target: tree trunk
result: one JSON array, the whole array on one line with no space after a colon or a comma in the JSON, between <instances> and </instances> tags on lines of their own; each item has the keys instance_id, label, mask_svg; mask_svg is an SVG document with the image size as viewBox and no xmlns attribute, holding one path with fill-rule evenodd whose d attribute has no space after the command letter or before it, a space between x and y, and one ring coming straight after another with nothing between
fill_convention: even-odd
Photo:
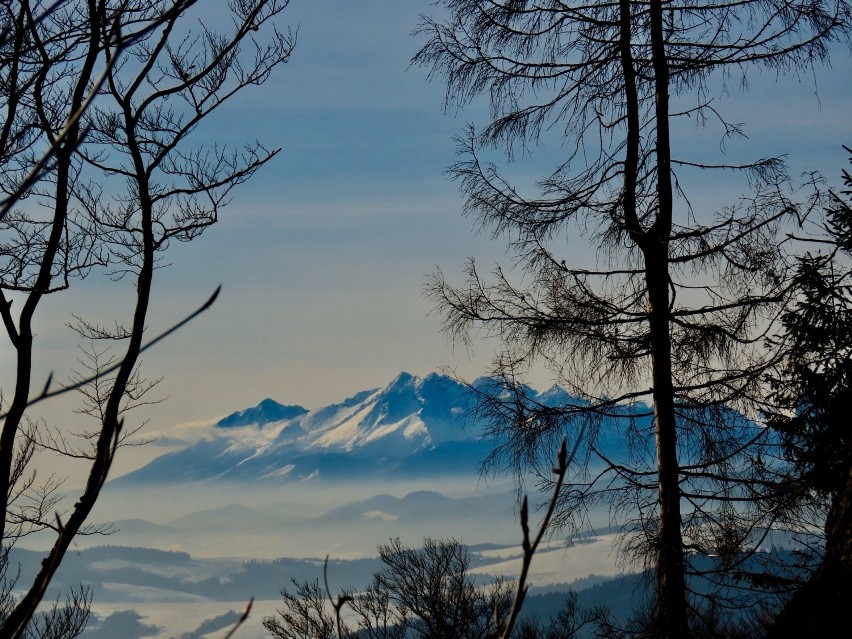
<instances>
[{"instance_id":1,"label":"tree trunk","mask_svg":"<svg viewBox=\"0 0 852 639\"><path fill-rule=\"evenodd\" d=\"M652 367L653 400L658 474L659 529L656 570L657 590L656 631L662 639L686 639L688 635L684 553L681 529L679 467L677 451L677 431L671 351L671 337L669 247L673 216L673 203L669 122L669 71L665 43L662 5L661 0L652 0L649 7L651 55L654 72L656 138L657 216L641 245L644 257L649 309L649 332Z\"/></svg>"},{"instance_id":2,"label":"tree trunk","mask_svg":"<svg viewBox=\"0 0 852 639\"><path fill-rule=\"evenodd\" d=\"M848 626L849 606L852 601L852 464L846 470L846 482L841 492L834 498L826 521L826 542L822 561L806 583L797 591L778 616L767 634L767 639L798 639L837 636L838 629Z\"/></svg>"},{"instance_id":3,"label":"tree trunk","mask_svg":"<svg viewBox=\"0 0 852 639\"><path fill-rule=\"evenodd\" d=\"M657 610L656 619L658 636L667 639L683 639L689 636L686 612L687 608L680 503L679 468L677 453L677 427L675 414L671 354L667 257L664 245L650 248L646 251L646 279L649 295L649 313L654 415L658 476L659 534L657 538L657 560L656 569L657 591Z\"/></svg>"}]
</instances>

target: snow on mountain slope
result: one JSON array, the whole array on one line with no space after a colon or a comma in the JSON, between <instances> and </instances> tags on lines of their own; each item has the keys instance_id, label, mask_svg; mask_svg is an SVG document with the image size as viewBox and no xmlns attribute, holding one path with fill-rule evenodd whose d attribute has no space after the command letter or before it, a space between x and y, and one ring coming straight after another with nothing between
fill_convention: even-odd
<instances>
[{"instance_id":1,"label":"snow on mountain slope","mask_svg":"<svg viewBox=\"0 0 852 639\"><path fill-rule=\"evenodd\" d=\"M321 426L313 414L307 416L310 432L319 435L305 445L306 449L316 448L349 451L371 447L384 454L399 454L450 441L478 440L482 430L473 427L465 428L464 416L472 409L474 399L466 387L447 377L433 373L423 378L401 373L386 387L370 393L359 403L344 402L345 409L336 411ZM328 413L327 408L316 412Z\"/></svg>"},{"instance_id":2,"label":"snow on mountain slope","mask_svg":"<svg viewBox=\"0 0 852 639\"><path fill-rule=\"evenodd\" d=\"M250 425L261 425L272 422L287 420L302 416L308 412L304 407L298 405L286 406L278 403L268 398L261 401L257 406L233 413L217 422L216 426L226 428Z\"/></svg>"},{"instance_id":3,"label":"snow on mountain slope","mask_svg":"<svg viewBox=\"0 0 852 639\"><path fill-rule=\"evenodd\" d=\"M402 372L384 388L363 391L336 404L309 411L299 406L285 406L270 399L263 400L258 406L234 413L220 420L213 426L186 433L188 446L157 458L144 467L116 481L123 482L194 482L214 479L291 481L311 477L385 474L402 468L408 457L456 442L479 442L483 432L473 424L466 424L465 417L473 407L474 398L465 386L448 377L434 373L422 378ZM463 460L460 466L467 473L475 470L477 460ZM468 445L467 450L479 457L481 451Z\"/></svg>"},{"instance_id":4,"label":"snow on mountain slope","mask_svg":"<svg viewBox=\"0 0 852 639\"><path fill-rule=\"evenodd\" d=\"M267 398L257 406L233 413L213 424L194 425L192 431L183 432L187 447L156 458L145 466L117 480L123 483L149 482L186 483L212 480L251 481L257 480L287 482L321 478L381 478L476 473L480 462L493 450L493 442L486 438L484 424L471 418L477 400L475 391L449 377L435 373L420 377L402 372L384 388L363 391L338 403L308 411L300 406L285 406ZM571 399L564 389L554 386L538 394L529 388L529 398L540 405L558 406ZM483 389L490 382L485 378L474 383L475 388ZM173 439L181 434L180 427L167 433Z\"/></svg>"}]
</instances>

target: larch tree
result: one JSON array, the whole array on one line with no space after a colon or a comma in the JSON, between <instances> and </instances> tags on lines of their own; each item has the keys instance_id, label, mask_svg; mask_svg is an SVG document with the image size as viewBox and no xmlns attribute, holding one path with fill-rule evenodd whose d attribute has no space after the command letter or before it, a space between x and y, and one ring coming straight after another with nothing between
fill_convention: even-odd
<instances>
[{"instance_id":1,"label":"larch tree","mask_svg":"<svg viewBox=\"0 0 852 639\"><path fill-rule=\"evenodd\" d=\"M817 207L817 198L794 202L780 158L722 163L678 142L676 123L690 118L709 129L720 125L722 141L743 131L725 118L716 96L737 78L744 83L754 68L790 74L826 60L831 42L850 37L850 5L843 0L632 1L592 2L505 0L443 0L445 17L424 19L418 32L428 40L413 60L447 82L447 105L461 107L483 94L491 103L491 121L460 138L462 159L450 169L465 195L465 211L496 238L506 238L515 259L512 272L498 268L490 279L471 260L465 285L453 285L439 271L426 286L452 336L465 342L476 331L501 338L504 348L494 363L495 384L482 395L482 408L502 442L493 459L520 468L547 458L561 436L583 434L586 454L576 459L577 475L563 492L561 522L577 525L590 506L604 501L625 526L627 555L645 555L656 572L653 636L684 639L701 623L702 605L689 594L689 554L718 555L724 568L714 575L721 583L776 515L762 506L777 472L778 447L756 423L764 407L765 375L781 362L781 350L766 345L793 290L781 232ZM554 170L535 186L518 181L487 160L502 149L512 159L556 138L563 154ZM737 200L711 205L694 203L685 186L707 172L737 173L747 182ZM542 361L574 398L558 407L535 405L526 390L524 373ZM623 437L634 443L629 459L607 459L597 439L603 420L616 421ZM570 258L568 238L587 237L595 256L587 261Z\"/></svg>"},{"instance_id":2,"label":"larch tree","mask_svg":"<svg viewBox=\"0 0 852 639\"><path fill-rule=\"evenodd\" d=\"M0 499L5 507L0 529L4 553L18 538L36 531L53 531L53 541L33 582L15 586L23 594L4 603L0 617L0 637L74 636L83 629L80 624L62 626L62 614L79 622L78 609L88 606L85 592L54 614L54 622L35 613L75 536L93 531L86 524L118 452L135 428L126 422L128 410L145 403L146 384L139 374L140 354L209 306L214 299L158 337L147 334L156 270L162 267L162 255L172 241L191 241L216 221L231 192L278 152L256 141L235 152L219 146L205 148L192 136L202 122L239 91L266 81L274 69L289 59L295 39L273 25L289 0L235 0L221 6L228 28L207 25L196 0L61 0L51 3L18 0L3 4L0 26L0 159L5 197L0 208L0 310L12 360L15 384L3 393L0 445ZM33 326L47 296L71 290L75 279L94 272L131 285L135 296L127 316L106 327L81 317L71 321L84 342L92 345L91 375L76 375L60 386L34 379L33 362L38 343ZM87 464L87 480L72 508L62 506L53 479L41 479L32 466L32 455L41 449L67 455ZM83 410L96 424L75 442L64 424L49 425L28 417L32 405L75 388L83 389Z\"/></svg>"}]
</instances>

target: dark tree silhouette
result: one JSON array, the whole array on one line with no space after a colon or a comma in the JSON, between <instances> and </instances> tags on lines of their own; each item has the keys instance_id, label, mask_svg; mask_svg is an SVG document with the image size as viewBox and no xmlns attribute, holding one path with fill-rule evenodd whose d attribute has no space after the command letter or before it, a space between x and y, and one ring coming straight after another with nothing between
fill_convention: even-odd
<instances>
[{"instance_id":1,"label":"dark tree silhouette","mask_svg":"<svg viewBox=\"0 0 852 639\"><path fill-rule=\"evenodd\" d=\"M426 288L445 318L445 330L463 342L476 330L502 339L505 349L495 361L496 388L483 394L482 410L504 442L492 458L518 468L538 463L564 434L573 435L584 422L589 440L574 483L564 493L561 523L577 522L590 505L606 501L615 517L638 509L639 519L625 522L627 555L645 555L656 570L656 635L677 639L690 636L689 617L701 614L688 595L686 553L722 555L726 574L759 531L768 529L775 515L759 506L778 468L767 463L774 448L754 422L762 409L764 375L781 359L780 349L764 347L791 293L779 231L799 221L816 202L798 206L791 198L780 158L730 163L696 157L698 151L678 146L672 123L687 117L720 129L723 140L742 131L719 111L713 94L719 83L758 67L785 74L825 60L832 39L849 39L850 7L846 1L739 0L735 2L530 2L523 0L443 0L448 18L424 19L419 33L429 39L413 60L447 81L447 105L462 106L483 93L491 100L491 120L479 131L472 126L460 142L463 159L450 169L466 197L465 210L497 238L506 238L516 261L513 273L498 268L489 281L471 261L464 286L453 285L437 272ZM552 135L564 150L564 160L535 187L514 181L486 159L493 150L523 155ZM713 211L693 206L684 187L698 173L730 171L747 177L746 195ZM557 409L531 403L523 383L526 370L542 360L577 399ZM604 459L595 439L602 419L619 419L623 437L635 443L632 460ZM567 257L565 238L586 236L597 256L586 264Z\"/></svg>"},{"instance_id":2,"label":"dark tree silhouette","mask_svg":"<svg viewBox=\"0 0 852 639\"><path fill-rule=\"evenodd\" d=\"M3 99L0 147L5 198L0 209L0 312L14 363L15 383L3 396L0 442L0 495L4 512L0 532L4 546L33 531L52 530L56 536L33 583L25 586L19 599L0 617L0 638L28 637L35 612L75 535L95 532L85 525L120 447L135 427L125 425L127 412L143 402L148 386L139 375L140 353L208 307L212 300L161 336L145 336L155 273L171 240L189 241L215 222L230 193L277 153L256 142L239 151L199 147L191 133L224 102L248 86L262 84L276 66L288 61L294 42L290 34L277 31L271 22L286 6L289 0L235 0L227 5L231 30L218 31L206 26L194 0L63 0L47 5L17 0L0 9L0 93ZM37 342L33 327L45 296L69 289L73 281L94 271L131 282L135 297L128 317L107 328L77 317L75 330L91 345L93 375L76 375L61 389L33 380L33 360ZM84 410L97 424L78 444L58 436L59 430L29 419L28 410L34 403L78 387L84 390ZM85 487L67 513L57 500L54 480L40 480L28 466L34 451L45 448L85 461L89 470Z\"/></svg>"},{"instance_id":3,"label":"dark tree silhouette","mask_svg":"<svg viewBox=\"0 0 852 639\"><path fill-rule=\"evenodd\" d=\"M263 625L276 639L332 639L336 637L334 616L329 612L325 589L320 584L318 580L300 582L293 579L293 593L286 588L282 589L283 604L275 616L264 618Z\"/></svg>"},{"instance_id":4,"label":"dark tree silhouette","mask_svg":"<svg viewBox=\"0 0 852 639\"><path fill-rule=\"evenodd\" d=\"M342 625L342 637L367 637L373 639L400 639L412 637L423 639L483 639L496 635L496 619L505 617L511 606L512 589L501 578L484 587L478 586L469 570L470 558L465 547L456 540L445 541L426 539L422 548L407 548L396 538L377 548L383 565L363 592L347 590L343 599L354 613L354 626ZM275 616L264 618L263 625L277 639L330 639L337 636L335 613L319 580L300 582L294 580L295 591L282 590L283 606Z\"/></svg>"},{"instance_id":5,"label":"dark tree silhouette","mask_svg":"<svg viewBox=\"0 0 852 639\"><path fill-rule=\"evenodd\" d=\"M403 546L397 538L378 547L379 556L384 566L375 576L375 589L386 592L391 603L406 614L406 624L413 636L425 639L484 639L494 630L495 618L504 617L510 605L511 589L500 579L484 590L478 589L469 570L470 559L464 546L455 540L441 541L426 539L422 548L416 549Z\"/></svg>"},{"instance_id":6,"label":"dark tree silhouette","mask_svg":"<svg viewBox=\"0 0 852 639\"><path fill-rule=\"evenodd\" d=\"M91 599L91 590L86 587L76 587L66 593L64 600L57 599L49 606L36 613L22 636L26 639L73 639L83 633L88 621ZM8 548L4 548L0 557L0 619L4 619L15 607L17 602L14 590L19 580L19 575L9 572Z\"/></svg>"},{"instance_id":7,"label":"dark tree silhouette","mask_svg":"<svg viewBox=\"0 0 852 639\"><path fill-rule=\"evenodd\" d=\"M782 376L774 378L775 398L783 410L771 413L769 424L780 432L794 471L783 484L787 491L781 494L798 507L801 503L825 507L824 528L825 542L820 561L808 580L792 597L769 633L769 637L818 637L833 633L847 621L845 606L852 598L852 433L849 414L852 398L852 269L852 176L844 169L844 189L833 195L822 238L812 238L822 250L806 254L799 259L795 280L799 295L795 305L783 318L789 355Z\"/></svg>"}]
</instances>

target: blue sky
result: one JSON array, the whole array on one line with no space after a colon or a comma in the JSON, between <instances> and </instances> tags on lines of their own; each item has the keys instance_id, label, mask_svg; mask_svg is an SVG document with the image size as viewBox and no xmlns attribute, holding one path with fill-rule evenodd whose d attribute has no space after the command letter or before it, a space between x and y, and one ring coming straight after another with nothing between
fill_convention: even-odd
<instances>
[{"instance_id":1,"label":"blue sky","mask_svg":"<svg viewBox=\"0 0 852 639\"><path fill-rule=\"evenodd\" d=\"M145 370L151 377L166 376L160 387L169 401L150 410L158 430L171 423L213 417L255 404L264 397L316 407L390 381L401 369L421 375L448 364L469 378L484 372L496 343L479 347L473 360L462 350L450 348L420 291L427 274L439 266L449 275L460 274L466 255L476 256L479 263L508 262L503 246L473 232L473 220L460 217L461 198L443 171L455 158L454 137L469 120L483 121L485 109L479 104L462 113L443 112L444 85L427 82L425 70L407 67L420 42L410 35L419 13L436 11L431 4L420 0L293 0L278 23L299 28L294 57L263 86L247 92L218 114L202 133L210 141L235 144L257 137L284 151L238 193L218 224L191 244L174 244L168 256L173 265L158 272L152 332L183 316L222 283L224 293L211 311L145 358ZM819 101L814 94L813 79L752 76L752 91L744 97L734 90L723 100L746 125L751 140L733 145L730 153L788 153L793 174L816 167L835 183L846 158L840 145L852 143L849 111L851 66L847 50L837 50L831 70L818 70ZM74 360L72 333L63 327L67 310L108 316L117 309L126 313L122 292L110 283L93 279L51 307L52 315L42 320L41 370L56 369L58 377ZM711 203L716 194L698 185L696 197Z\"/></svg>"}]
</instances>

